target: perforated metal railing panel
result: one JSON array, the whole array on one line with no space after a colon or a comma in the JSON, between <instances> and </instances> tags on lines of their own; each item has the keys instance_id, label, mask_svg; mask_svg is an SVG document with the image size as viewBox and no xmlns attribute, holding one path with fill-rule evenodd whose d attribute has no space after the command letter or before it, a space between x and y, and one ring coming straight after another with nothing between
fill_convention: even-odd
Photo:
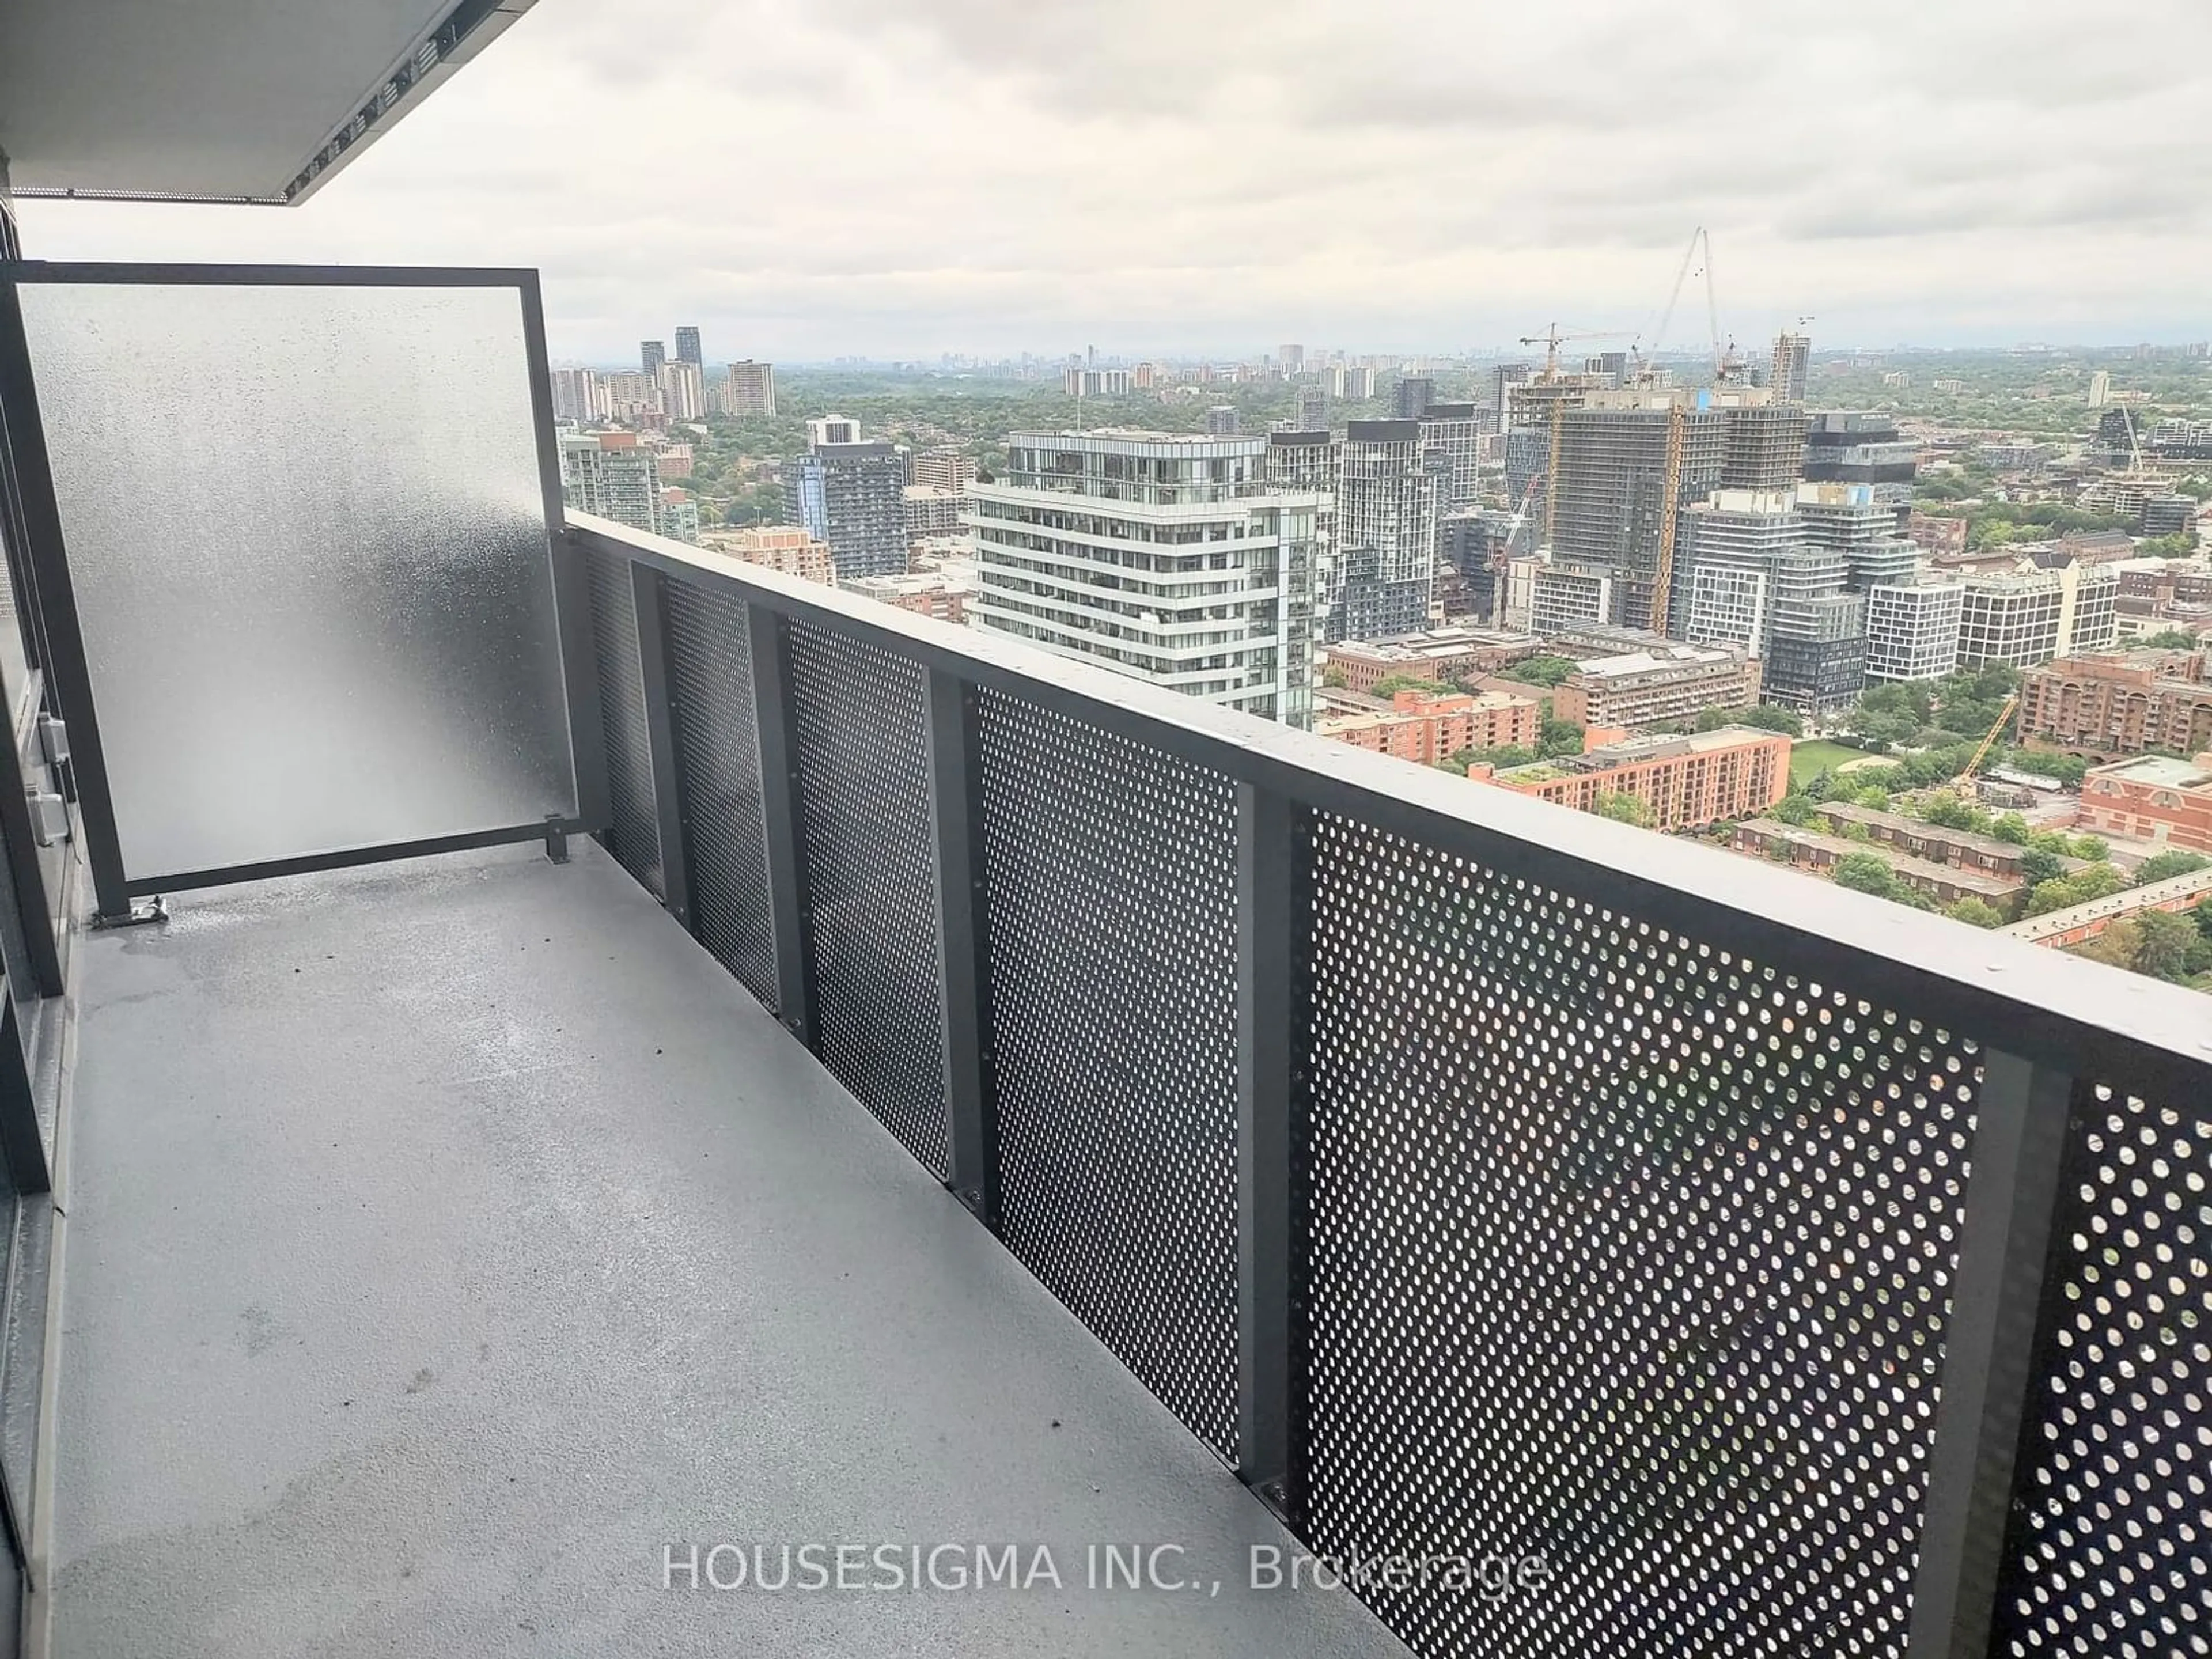
<instances>
[{"instance_id":1,"label":"perforated metal railing panel","mask_svg":"<svg viewBox=\"0 0 2212 1659\"><path fill-rule=\"evenodd\" d=\"M2086 1659L2166 1659L2212 1654L2212 1099L2154 1103L2101 1085L2077 1112L2056 1231L2035 1383L2014 1489L2014 1522L1992 1652L2013 1656L2082 1656Z\"/></svg>"},{"instance_id":2,"label":"perforated metal railing panel","mask_svg":"<svg viewBox=\"0 0 2212 1659\"><path fill-rule=\"evenodd\" d=\"M1886 1010L1358 823L1322 815L1313 825L1310 1076L1310 1540L1323 1553L1435 1562L1425 1583L1369 1582L1364 1596L1418 1653L1500 1659L1896 1655L1906 1627L1978 1064L1970 1044Z\"/></svg>"},{"instance_id":3,"label":"perforated metal railing panel","mask_svg":"<svg viewBox=\"0 0 2212 1659\"><path fill-rule=\"evenodd\" d=\"M790 625L791 679L821 1060L941 1179L948 1173L949 1126L945 1087L942 993L938 958L933 841L927 774L925 672L908 659L795 622Z\"/></svg>"},{"instance_id":4,"label":"perforated metal railing panel","mask_svg":"<svg viewBox=\"0 0 2212 1659\"><path fill-rule=\"evenodd\" d=\"M1002 1230L1008 1245L1181 1419L1226 1457L1236 1454L1236 819L1233 787L1222 776L1006 696L986 690L979 699L991 997L998 1095Z\"/></svg>"},{"instance_id":5,"label":"perforated metal railing panel","mask_svg":"<svg viewBox=\"0 0 2212 1659\"><path fill-rule=\"evenodd\" d=\"M696 936L765 1006L780 1013L748 626L749 607L740 599L684 581L670 580L664 586L672 728L683 791L683 822L692 890L691 924Z\"/></svg>"},{"instance_id":6,"label":"perforated metal railing panel","mask_svg":"<svg viewBox=\"0 0 2212 1659\"><path fill-rule=\"evenodd\" d=\"M640 660L634 592L629 560L595 551L587 559L592 621L605 744L611 818L607 841L611 851L632 875L658 897L665 895L653 774Z\"/></svg>"}]
</instances>

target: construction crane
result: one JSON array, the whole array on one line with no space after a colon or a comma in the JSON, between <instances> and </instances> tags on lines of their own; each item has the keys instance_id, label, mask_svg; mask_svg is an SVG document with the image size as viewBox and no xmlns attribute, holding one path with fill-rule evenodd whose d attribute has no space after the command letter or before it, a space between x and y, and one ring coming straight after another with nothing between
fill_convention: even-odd
<instances>
[{"instance_id":1,"label":"construction crane","mask_svg":"<svg viewBox=\"0 0 2212 1659\"><path fill-rule=\"evenodd\" d=\"M1705 281L1711 341L1716 375L1725 374L1733 347L1723 349L1717 324L1717 295L1712 271L1712 258L1709 234L1702 225L1693 229L1666 304L1651 331L1649 350L1639 352L1638 381L1647 381L1654 372L1650 364L1662 346L1679 303L1682 290L1701 246L1705 255L1701 272Z\"/></svg>"},{"instance_id":2,"label":"construction crane","mask_svg":"<svg viewBox=\"0 0 2212 1659\"><path fill-rule=\"evenodd\" d=\"M1518 343L1524 345L1546 344L1547 349L1542 379L1547 385L1558 380L1558 347L1561 343L1572 340L1607 339L1623 337L1620 331L1581 331L1562 333L1554 321L1544 336L1520 337Z\"/></svg>"},{"instance_id":3,"label":"construction crane","mask_svg":"<svg viewBox=\"0 0 2212 1659\"><path fill-rule=\"evenodd\" d=\"M2020 694L2015 692L2007 696L1997 717L1960 775L1956 784L1956 792L1961 799L1972 799L1973 793L1973 778L2021 702Z\"/></svg>"},{"instance_id":4,"label":"construction crane","mask_svg":"<svg viewBox=\"0 0 2212 1659\"><path fill-rule=\"evenodd\" d=\"M2131 411L2126 404L2120 404L2120 408L2128 434L2130 450L2132 473L2141 475L2145 469L2136 427L2132 418Z\"/></svg>"},{"instance_id":5,"label":"construction crane","mask_svg":"<svg viewBox=\"0 0 2212 1659\"><path fill-rule=\"evenodd\" d=\"M1524 527L1536 491L1547 482L1547 472L1540 471L1532 475L1525 489L1505 538L1505 546L1510 550L1518 539Z\"/></svg>"}]
</instances>

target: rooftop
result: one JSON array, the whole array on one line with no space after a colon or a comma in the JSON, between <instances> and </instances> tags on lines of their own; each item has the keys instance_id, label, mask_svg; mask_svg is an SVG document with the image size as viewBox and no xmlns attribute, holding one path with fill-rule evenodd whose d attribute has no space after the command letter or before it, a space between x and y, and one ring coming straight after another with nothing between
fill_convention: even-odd
<instances>
[{"instance_id":1,"label":"rooftop","mask_svg":"<svg viewBox=\"0 0 2212 1659\"><path fill-rule=\"evenodd\" d=\"M1912 856L1887 845L1795 826L1778 820L1761 817L1744 821L1741 828L1796 845L1823 849L1840 858L1855 854L1870 854L1898 873L1996 901L2010 900L2022 890L2021 878L1996 877Z\"/></svg>"},{"instance_id":2,"label":"rooftop","mask_svg":"<svg viewBox=\"0 0 2212 1659\"><path fill-rule=\"evenodd\" d=\"M1535 636L1508 631L1448 624L1440 628L1370 640L1346 640L1324 647L1331 653L1388 661L1419 661L1441 656L1462 654L1475 650L1534 652L1542 644Z\"/></svg>"},{"instance_id":3,"label":"rooftop","mask_svg":"<svg viewBox=\"0 0 2212 1659\"><path fill-rule=\"evenodd\" d=\"M2002 931L2013 937L2035 941L2057 937L2088 922L2122 916L2174 902L2212 896L2212 870L2204 870L2167 878L2014 923Z\"/></svg>"},{"instance_id":4,"label":"rooftop","mask_svg":"<svg viewBox=\"0 0 2212 1659\"><path fill-rule=\"evenodd\" d=\"M2017 859L2024 849L2020 845L1975 831L1950 829L1906 815L1869 807L1854 803L1824 802L1815 810L1830 817L1869 825L1880 825L1897 832L1951 844L1996 857Z\"/></svg>"},{"instance_id":5,"label":"rooftop","mask_svg":"<svg viewBox=\"0 0 2212 1659\"><path fill-rule=\"evenodd\" d=\"M2110 777L2140 786L2178 789L2212 788L2212 762L2203 757L2189 760L2166 756L2145 756L2089 770L2088 779Z\"/></svg>"},{"instance_id":6,"label":"rooftop","mask_svg":"<svg viewBox=\"0 0 2212 1659\"><path fill-rule=\"evenodd\" d=\"M1650 648L1613 657L1583 660L1576 671L1577 677L1601 680L1624 678L1645 674L1693 668L1742 665L1747 659L1743 651L1734 647L1685 645Z\"/></svg>"},{"instance_id":7,"label":"rooftop","mask_svg":"<svg viewBox=\"0 0 2212 1659\"><path fill-rule=\"evenodd\" d=\"M1098 428L1082 430L1044 431L1029 430L1010 433L1006 441L1009 447L1023 447L1097 452L1178 454L1198 458L1263 455L1269 441L1266 434L1224 434L1167 432L1133 428Z\"/></svg>"},{"instance_id":8,"label":"rooftop","mask_svg":"<svg viewBox=\"0 0 2212 1659\"><path fill-rule=\"evenodd\" d=\"M1500 781L1542 781L1536 775L1549 767L1552 775L1601 770L1677 757L1726 750L1753 744L1790 744L1788 737L1759 728L1730 724L1708 732L1687 734L1657 733L1626 738L1552 762L1504 769L1496 775Z\"/></svg>"}]
</instances>

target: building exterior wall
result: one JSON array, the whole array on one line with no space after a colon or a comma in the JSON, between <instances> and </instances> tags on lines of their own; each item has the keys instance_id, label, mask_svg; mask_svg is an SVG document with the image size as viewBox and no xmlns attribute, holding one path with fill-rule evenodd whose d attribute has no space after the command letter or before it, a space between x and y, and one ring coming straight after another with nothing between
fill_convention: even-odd
<instances>
[{"instance_id":1,"label":"building exterior wall","mask_svg":"<svg viewBox=\"0 0 2212 1659\"><path fill-rule=\"evenodd\" d=\"M661 412L673 420L697 421L707 414L707 391L702 370L696 364L679 360L671 360L662 364L653 378L661 398Z\"/></svg>"},{"instance_id":2,"label":"building exterior wall","mask_svg":"<svg viewBox=\"0 0 2212 1659\"><path fill-rule=\"evenodd\" d=\"M940 447L920 451L914 454L910 462L913 484L959 493L977 477L977 459L967 451L952 447Z\"/></svg>"},{"instance_id":3,"label":"building exterior wall","mask_svg":"<svg viewBox=\"0 0 2212 1659\"><path fill-rule=\"evenodd\" d=\"M2187 912L2212 899L2212 869L2171 878L2028 919L2003 929L2008 934L2048 948L2069 948L2100 936L2116 921L2151 910L2172 913Z\"/></svg>"},{"instance_id":4,"label":"building exterior wall","mask_svg":"<svg viewBox=\"0 0 2212 1659\"><path fill-rule=\"evenodd\" d=\"M1316 732L1336 741L1427 765L1468 750L1489 750L1510 745L1533 750L1538 740L1541 715L1536 699L1495 693L1475 695L1401 690L1395 693L1390 712L1325 716L1316 723Z\"/></svg>"},{"instance_id":5,"label":"building exterior wall","mask_svg":"<svg viewBox=\"0 0 2212 1659\"><path fill-rule=\"evenodd\" d=\"M2116 637L2118 576L2110 567L2070 563L2061 569L2008 573L1968 579L1961 609L1959 663L1962 668L2001 664L2025 669L2047 662L2058 656L2108 647Z\"/></svg>"},{"instance_id":6,"label":"building exterior wall","mask_svg":"<svg viewBox=\"0 0 2212 1659\"><path fill-rule=\"evenodd\" d=\"M1856 823L1870 841L1891 847L1925 861L1998 877L2016 878L2022 874L2025 848L1992 837L1946 828L1902 815L1844 803L1828 803L1817 809L1820 815L1834 824Z\"/></svg>"},{"instance_id":7,"label":"building exterior wall","mask_svg":"<svg viewBox=\"0 0 2212 1659\"><path fill-rule=\"evenodd\" d=\"M1644 738L1595 749L1576 761L1515 769L1485 775L1471 769L1469 777L1582 811L1596 811L1607 796L1629 795L1644 803L1651 829L1670 830L1765 812L1788 793L1790 739L1780 734L1728 726L1717 732L1661 742Z\"/></svg>"},{"instance_id":8,"label":"building exterior wall","mask_svg":"<svg viewBox=\"0 0 2212 1659\"><path fill-rule=\"evenodd\" d=\"M1771 374L1771 385L1775 398L1780 403L1803 404L1809 388L1811 340L1808 336L1786 331L1778 337L1774 348Z\"/></svg>"},{"instance_id":9,"label":"building exterior wall","mask_svg":"<svg viewBox=\"0 0 2212 1659\"><path fill-rule=\"evenodd\" d=\"M909 544L921 539L960 535L965 504L963 492L926 484L908 485L903 491L905 526Z\"/></svg>"},{"instance_id":10,"label":"building exterior wall","mask_svg":"<svg viewBox=\"0 0 2212 1659\"><path fill-rule=\"evenodd\" d=\"M745 562L826 585L834 585L836 579L831 553L828 545L799 526L776 526L708 532L702 539L708 550Z\"/></svg>"},{"instance_id":11,"label":"building exterior wall","mask_svg":"<svg viewBox=\"0 0 2212 1659\"><path fill-rule=\"evenodd\" d=\"M2161 748L2188 755L2212 750L2212 653L2201 652L2150 659L2078 657L2058 659L2024 677L2021 716L2021 733L2032 744L2103 760Z\"/></svg>"},{"instance_id":12,"label":"building exterior wall","mask_svg":"<svg viewBox=\"0 0 2212 1659\"><path fill-rule=\"evenodd\" d=\"M969 589L941 575L909 574L906 575L857 578L841 585L848 590L908 611L956 624L965 623Z\"/></svg>"},{"instance_id":13,"label":"building exterior wall","mask_svg":"<svg viewBox=\"0 0 2212 1659\"><path fill-rule=\"evenodd\" d=\"M1617 659L1625 668L1602 659L1571 675L1553 694L1553 717L1587 727L1618 727L1631 732L1692 719L1705 709L1743 708L1757 703L1760 697L1760 665L1757 658L1723 649L1702 652L1686 647L1663 659L1647 653Z\"/></svg>"},{"instance_id":14,"label":"building exterior wall","mask_svg":"<svg viewBox=\"0 0 2212 1659\"><path fill-rule=\"evenodd\" d=\"M773 364L747 360L729 363L725 377L720 383L722 412L738 417L775 416L777 410Z\"/></svg>"},{"instance_id":15,"label":"building exterior wall","mask_svg":"<svg viewBox=\"0 0 2212 1659\"><path fill-rule=\"evenodd\" d=\"M841 578L903 573L908 568L908 540L906 515L904 453L888 442L813 442L807 453L786 465L786 518L830 545Z\"/></svg>"},{"instance_id":16,"label":"building exterior wall","mask_svg":"<svg viewBox=\"0 0 2212 1659\"><path fill-rule=\"evenodd\" d=\"M1416 630L1426 623L1434 578L1438 513L1449 473L1449 460L1440 455L1432 465L1424 457L1420 422L1411 421L1351 422L1337 450L1334 526L1335 551L1328 610L1333 638L1368 637Z\"/></svg>"},{"instance_id":17,"label":"building exterior wall","mask_svg":"<svg viewBox=\"0 0 2212 1659\"><path fill-rule=\"evenodd\" d=\"M1868 590L1864 676L1869 682L1884 683L1938 679L1956 669L1965 589L1962 583L1875 584Z\"/></svg>"},{"instance_id":18,"label":"building exterior wall","mask_svg":"<svg viewBox=\"0 0 2212 1659\"><path fill-rule=\"evenodd\" d=\"M664 494L656 453L641 443L635 433L566 434L560 441L559 452L564 504L573 509L607 518L639 530L684 540L696 540L696 507L678 491L679 502L671 502ZM678 505L690 507L690 516L670 509Z\"/></svg>"},{"instance_id":19,"label":"building exterior wall","mask_svg":"<svg viewBox=\"0 0 2212 1659\"><path fill-rule=\"evenodd\" d=\"M2193 763L2166 762L2159 765L2136 760L2090 771L2082 786L2078 824L2093 831L2164 842L2188 850L2212 854L2212 753L2200 754Z\"/></svg>"},{"instance_id":20,"label":"building exterior wall","mask_svg":"<svg viewBox=\"0 0 2212 1659\"><path fill-rule=\"evenodd\" d=\"M1011 434L1004 476L971 486L965 523L974 538L978 586L969 609L972 623L1293 726L1311 724L1316 535L1324 496L1274 490L1266 483L1266 437L1096 432Z\"/></svg>"},{"instance_id":21,"label":"building exterior wall","mask_svg":"<svg viewBox=\"0 0 2212 1659\"><path fill-rule=\"evenodd\" d=\"M1548 636L1618 620L1617 585L1612 575L1599 570L1530 560L1516 562L1528 567L1528 628L1540 636Z\"/></svg>"}]
</instances>

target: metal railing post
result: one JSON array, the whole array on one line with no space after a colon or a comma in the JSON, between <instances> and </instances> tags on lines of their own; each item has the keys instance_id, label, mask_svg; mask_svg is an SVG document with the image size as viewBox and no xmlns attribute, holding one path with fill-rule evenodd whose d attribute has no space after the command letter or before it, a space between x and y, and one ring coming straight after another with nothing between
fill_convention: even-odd
<instances>
[{"instance_id":1,"label":"metal railing post","mask_svg":"<svg viewBox=\"0 0 2212 1659\"><path fill-rule=\"evenodd\" d=\"M747 603L747 623L755 710L779 1010L782 1024L811 1049L817 1042L817 1025L809 919L809 890L805 861L788 623L781 614L757 602Z\"/></svg>"},{"instance_id":2,"label":"metal railing post","mask_svg":"<svg viewBox=\"0 0 2212 1659\"><path fill-rule=\"evenodd\" d=\"M1000 1216L996 1104L992 1060L978 704L975 689L955 675L931 669L926 688L927 761L933 834L938 943L944 1023L945 1087L950 1121L950 1186L962 1202L994 1231Z\"/></svg>"},{"instance_id":3,"label":"metal railing post","mask_svg":"<svg viewBox=\"0 0 2212 1659\"><path fill-rule=\"evenodd\" d=\"M1985 1659L2002 1567L2021 1429L2033 1385L2033 1356L2076 1081L2060 1071L1993 1049L1985 1055L1937 1407L1905 1659Z\"/></svg>"},{"instance_id":4,"label":"metal railing post","mask_svg":"<svg viewBox=\"0 0 2212 1659\"><path fill-rule=\"evenodd\" d=\"M33 1085L28 1071L12 988L0 979L0 1161L4 1161L9 1187L21 1195L51 1192L51 1172L38 1120Z\"/></svg>"},{"instance_id":5,"label":"metal railing post","mask_svg":"<svg viewBox=\"0 0 2212 1659\"><path fill-rule=\"evenodd\" d=\"M633 560L629 566L649 758L652 774L665 909L689 930L691 926L692 888L683 821L683 795L672 710L662 575L649 567Z\"/></svg>"},{"instance_id":6,"label":"metal railing post","mask_svg":"<svg viewBox=\"0 0 2212 1659\"><path fill-rule=\"evenodd\" d=\"M1293 1169L1300 1099L1295 1054L1299 1005L1297 966L1304 902L1297 808L1284 797L1242 783L1237 787L1237 933L1238 1279L1238 1457L1240 1475L1294 1531L1303 1517L1303 1334L1295 1273L1297 1202Z\"/></svg>"}]
</instances>

